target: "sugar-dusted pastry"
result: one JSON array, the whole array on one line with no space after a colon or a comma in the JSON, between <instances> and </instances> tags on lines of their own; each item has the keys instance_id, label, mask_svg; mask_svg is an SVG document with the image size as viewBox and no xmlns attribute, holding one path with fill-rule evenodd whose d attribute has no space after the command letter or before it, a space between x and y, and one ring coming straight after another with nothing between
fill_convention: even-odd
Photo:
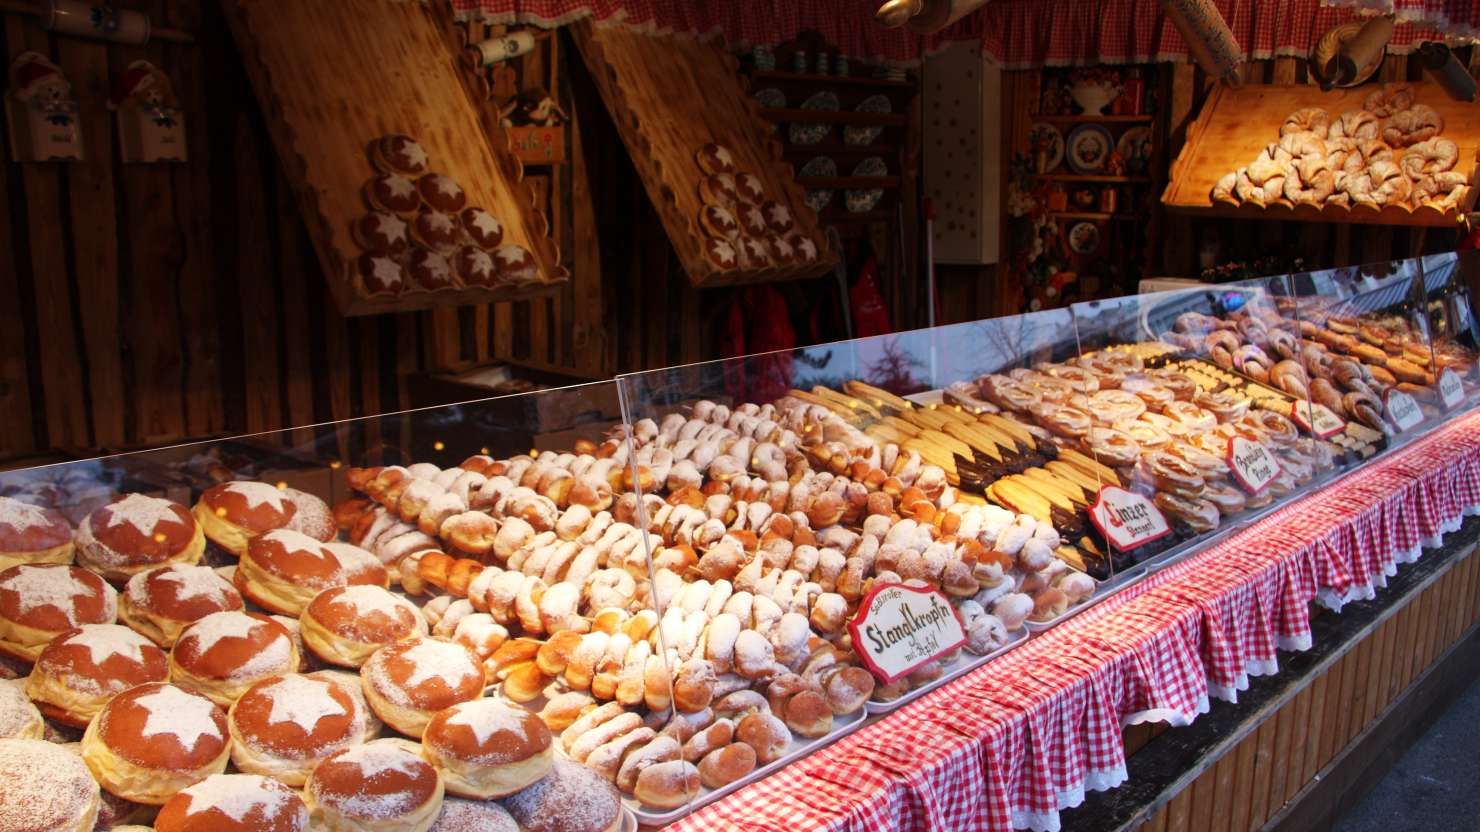
<instances>
[{"instance_id":1,"label":"sugar-dusted pastry","mask_svg":"<svg viewBox=\"0 0 1480 832\"><path fill-rule=\"evenodd\" d=\"M487 250L473 245L460 247L454 256L453 263L456 273L464 285L469 286L490 287L496 284L498 277L498 272L492 256Z\"/></svg>"},{"instance_id":2,"label":"sugar-dusted pastry","mask_svg":"<svg viewBox=\"0 0 1480 832\"><path fill-rule=\"evenodd\" d=\"M731 172L721 172L708 175L700 184L700 191L701 199L708 204L726 207L734 205L738 200L735 178Z\"/></svg>"},{"instance_id":3,"label":"sugar-dusted pastry","mask_svg":"<svg viewBox=\"0 0 1480 832\"><path fill-rule=\"evenodd\" d=\"M705 237L704 242L704 249L706 257L716 267L723 270L734 269L739 265L738 253L730 241L714 237Z\"/></svg>"},{"instance_id":4,"label":"sugar-dusted pastry","mask_svg":"<svg viewBox=\"0 0 1480 832\"><path fill-rule=\"evenodd\" d=\"M375 210L361 216L352 223L351 230L353 239L363 250L373 253L395 256L405 251L411 242L408 223L399 216L388 211Z\"/></svg>"},{"instance_id":5,"label":"sugar-dusted pastry","mask_svg":"<svg viewBox=\"0 0 1480 832\"><path fill-rule=\"evenodd\" d=\"M462 797L482 799L502 798L519 791L544 778L554 765L553 740L550 731L537 715L523 708L500 701L484 698L455 704L433 716L422 735L423 755L442 771L448 793Z\"/></svg>"},{"instance_id":6,"label":"sugar-dusted pastry","mask_svg":"<svg viewBox=\"0 0 1480 832\"><path fill-rule=\"evenodd\" d=\"M125 624L163 647L171 647L185 627L211 613L243 609L243 598L233 585L210 567L197 565L172 564L149 569L131 577L120 595L118 618Z\"/></svg>"},{"instance_id":7,"label":"sugar-dusted pastry","mask_svg":"<svg viewBox=\"0 0 1480 832\"><path fill-rule=\"evenodd\" d=\"M236 611L217 613L204 617L186 629L172 648L170 655L171 680L183 688L201 693L226 708L257 681L275 675L296 672L300 665L300 656L292 634L283 624L266 616Z\"/></svg>"},{"instance_id":8,"label":"sugar-dusted pastry","mask_svg":"<svg viewBox=\"0 0 1480 832\"><path fill-rule=\"evenodd\" d=\"M230 756L226 714L208 699L173 685L157 683L137 686L113 698L90 724L82 737L81 754L96 781L113 794L138 803L161 805L180 790L224 771Z\"/></svg>"},{"instance_id":9,"label":"sugar-dusted pastry","mask_svg":"<svg viewBox=\"0 0 1480 832\"><path fill-rule=\"evenodd\" d=\"M520 827L501 804L493 801L471 800L449 796L444 798L440 812L428 832L521 832Z\"/></svg>"},{"instance_id":10,"label":"sugar-dusted pastry","mask_svg":"<svg viewBox=\"0 0 1480 832\"><path fill-rule=\"evenodd\" d=\"M266 483L250 481L234 481L217 485L204 491L192 512L209 540L233 555L240 555L251 538L268 531L288 526L298 508L286 491L286 485L281 489Z\"/></svg>"},{"instance_id":11,"label":"sugar-dusted pastry","mask_svg":"<svg viewBox=\"0 0 1480 832\"><path fill-rule=\"evenodd\" d=\"M305 609L300 619L303 640L308 650L322 661L345 667L359 668L380 646L428 634L426 618L415 605L377 585L353 585L325 590L317 595Z\"/></svg>"},{"instance_id":12,"label":"sugar-dusted pastry","mask_svg":"<svg viewBox=\"0 0 1480 832\"><path fill-rule=\"evenodd\" d=\"M117 592L99 576L83 568L58 564L25 564L0 571L0 652L28 662L34 661L44 647L63 632L85 624L112 624L117 618Z\"/></svg>"},{"instance_id":13,"label":"sugar-dusted pastry","mask_svg":"<svg viewBox=\"0 0 1480 832\"><path fill-rule=\"evenodd\" d=\"M94 510L79 525L76 536L77 563L112 581L121 582L146 569L168 563L198 563L205 547L204 535L188 509L172 501L140 494L130 494Z\"/></svg>"},{"instance_id":14,"label":"sugar-dusted pastry","mask_svg":"<svg viewBox=\"0 0 1480 832\"><path fill-rule=\"evenodd\" d=\"M334 753L365 741L363 706L342 687L331 680L296 674L285 674L264 679L247 689L229 711L232 762L242 771L274 777L291 786L303 786L316 763Z\"/></svg>"},{"instance_id":15,"label":"sugar-dusted pastry","mask_svg":"<svg viewBox=\"0 0 1480 832\"><path fill-rule=\"evenodd\" d=\"M465 234L474 245L489 251L496 250L502 242L504 231L502 224L493 214L480 207L472 206L462 209L458 214L458 219Z\"/></svg>"},{"instance_id":16,"label":"sugar-dusted pastry","mask_svg":"<svg viewBox=\"0 0 1480 832\"><path fill-rule=\"evenodd\" d=\"M735 169L735 163L732 153L725 147L716 143L708 143L698 150L697 159L701 168L708 174L727 173L733 173Z\"/></svg>"},{"instance_id":17,"label":"sugar-dusted pastry","mask_svg":"<svg viewBox=\"0 0 1480 832\"><path fill-rule=\"evenodd\" d=\"M137 685L170 680L168 655L147 638L122 625L112 624L93 624L63 633L42 650L26 682L26 693L48 717L73 727L84 728L113 696Z\"/></svg>"},{"instance_id":18,"label":"sugar-dusted pastry","mask_svg":"<svg viewBox=\"0 0 1480 832\"><path fill-rule=\"evenodd\" d=\"M452 214L434 210L423 210L416 215L411 224L411 239L420 246L443 255L451 254L463 241L462 228Z\"/></svg>"},{"instance_id":19,"label":"sugar-dusted pastry","mask_svg":"<svg viewBox=\"0 0 1480 832\"><path fill-rule=\"evenodd\" d=\"M309 812L298 792L277 780L253 774L217 774L183 790L169 799L160 810L154 822L154 832L306 832L310 827Z\"/></svg>"},{"instance_id":20,"label":"sugar-dusted pastry","mask_svg":"<svg viewBox=\"0 0 1480 832\"><path fill-rule=\"evenodd\" d=\"M427 153L420 143L411 137L403 134L388 134L373 142L370 149L370 159L376 168L385 172L411 177L418 177L427 170L429 158Z\"/></svg>"},{"instance_id":21,"label":"sugar-dusted pastry","mask_svg":"<svg viewBox=\"0 0 1480 832\"><path fill-rule=\"evenodd\" d=\"M47 729L39 710L25 694L25 680L0 680L0 739L42 739Z\"/></svg>"},{"instance_id":22,"label":"sugar-dusted pastry","mask_svg":"<svg viewBox=\"0 0 1480 832\"><path fill-rule=\"evenodd\" d=\"M819 259L819 251L815 242L810 238L797 233L793 233L785 239L794 251L794 261L799 263L808 264L815 262Z\"/></svg>"},{"instance_id":23,"label":"sugar-dusted pastry","mask_svg":"<svg viewBox=\"0 0 1480 832\"><path fill-rule=\"evenodd\" d=\"M403 175L392 173L385 173L376 176L366 182L364 189L365 200L371 208L389 212L404 217L413 217L422 206L423 202L414 180Z\"/></svg>"},{"instance_id":24,"label":"sugar-dusted pastry","mask_svg":"<svg viewBox=\"0 0 1480 832\"><path fill-rule=\"evenodd\" d=\"M773 261L779 265L786 265L795 261L795 251L791 244L779 234L770 234L767 239L767 244Z\"/></svg>"},{"instance_id":25,"label":"sugar-dusted pastry","mask_svg":"<svg viewBox=\"0 0 1480 832\"><path fill-rule=\"evenodd\" d=\"M778 235L785 235L792 231L795 225L795 221L790 208L779 202L773 200L765 202L763 209L768 226L772 232Z\"/></svg>"},{"instance_id":26,"label":"sugar-dusted pastry","mask_svg":"<svg viewBox=\"0 0 1480 832\"><path fill-rule=\"evenodd\" d=\"M5 785L0 791L0 829L54 832L91 832L98 818L100 803L99 787L78 755L60 745L37 739L0 738L0 779Z\"/></svg>"},{"instance_id":27,"label":"sugar-dusted pastry","mask_svg":"<svg viewBox=\"0 0 1480 832\"><path fill-rule=\"evenodd\" d=\"M756 204L747 204L736 207L735 215L744 233L747 237L763 240L769 235L770 229L765 217L764 209Z\"/></svg>"},{"instance_id":28,"label":"sugar-dusted pastry","mask_svg":"<svg viewBox=\"0 0 1480 832\"><path fill-rule=\"evenodd\" d=\"M730 211L722 206L709 204L702 207L700 214L700 225L712 237L733 241L738 235L740 228L738 222Z\"/></svg>"},{"instance_id":29,"label":"sugar-dusted pastry","mask_svg":"<svg viewBox=\"0 0 1480 832\"><path fill-rule=\"evenodd\" d=\"M450 262L443 253L416 246L406 258L406 268L412 286L427 291L434 291L455 288L455 276Z\"/></svg>"},{"instance_id":30,"label":"sugar-dusted pastry","mask_svg":"<svg viewBox=\"0 0 1480 832\"><path fill-rule=\"evenodd\" d=\"M299 532L279 528L252 539L242 556L233 577L234 584L244 597L271 612L296 618L318 593L337 586L358 585L388 586L388 574L377 558L360 548L345 543L323 543Z\"/></svg>"},{"instance_id":31,"label":"sugar-dusted pastry","mask_svg":"<svg viewBox=\"0 0 1480 832\"><path fill-rule=\"evenodd\" d=\"M622 825L620 797L613 786L589 768L569 760L557 759L549 774L534 784L505 799L503 804L523 832L616 832Z\"/></svg>"},{"instance_id":32,"label":"sugar-dusted pastry","mask_svg":"<svg viewBox=\"0 0 1480 832\"><path fill-rule=\"evenodd\" d=\"M735 182L737 197L746 204L758 206L765 202L765 193L764 186L760 178L752 173L742 172L735 174Z\"/></svg>"},{"instance_id":33,"label":"sugar-dusted pastry","mask_svg":"<svg viewBox=\"0 0 1480 832\"><path fill-rule=\"evenodd\" d=\"M363 830L367 832L421 832L430 828L440 812L444 797L444 782L437 769L418 755L416 744L397 739L383 739L342 750L332 755L315 768L304 789L304 797L316 826L328 830Z\"/></svg>"},{"instance_id":34,"label":"sugar-dusted pastry","mask_svg":"<svg viewBox=\"0 0 1480 832\"><path fill-rule=\"evenodd\" d=\"M373 712L389 726L409 736L420 737L434 714L456 703L481 698L487 683L482 662L466 646L447 640L423 637L398 642L379 648L361 668L361 676L367 700Z\"/></svg>"},{"instance_id":35,"label":"sugar-dusted pastry","mask_svg":"<svg viewBox=\"0 0 1480 832\"><path fill-rule=\"evenodd\" d=\"M58 511L38 506L10 497L0 496L0 570L24 563L71 563L73 558L73 532L71 526Z\"/></svg>"},{"instance_id":36,"label":"sugar-dusted pastry","mask_svg":"<svg viewBox=\"0 0 1480 832\"><path fill-rule=\"evenodd\" d=\"M380 295L391 296L399 295L406 286L407 277L404 268L395 257L366 252L355 260L355 273L366 294L372 296Z\"/></svg>"}]
</instances>

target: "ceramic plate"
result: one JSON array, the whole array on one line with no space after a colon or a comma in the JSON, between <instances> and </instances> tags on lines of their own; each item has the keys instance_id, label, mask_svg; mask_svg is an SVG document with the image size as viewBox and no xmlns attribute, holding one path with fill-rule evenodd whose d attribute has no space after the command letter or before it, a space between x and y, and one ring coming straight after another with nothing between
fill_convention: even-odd
<instances>
[{"instance_id":1,"label":"ceramic plate","mask_svg":"<svg viewBox=\"0 0 1480 832\"><path fill-rule=\"evenodd\" d=\"M1043 172L1051 172L1059 166L1063 159L1065 147L1064 137L1059 129L1054 125L1044 122L1038 122L1031 126L1029 135L1030 143L1036 158L1036 152L1041 148L1047 152L1046 166Z\"/></svg>"},{"instance_id":2,"label":"ceramic plate","mask_svg":"<svg viewBox=\"0 0 1480 832\"><path fill-rule=\"evenodd\" d=\"M1068 240L1071 250L1080 254L1091 254L1098 248L1100 236L1099 228L1091 222L1080 222L1071 227L1068 232Z\"/></svg>"},{"instance_id":3,"label":"ceramic plate","mask_svg":"<svg viewBox=\"0 0 1480 832\"><path fill-rule=\"evenodd\" d=\"M843 132L845 143L850 146L864 146L874 143L882 135L884 128L879 125L850 125L845 127ZM886 95L876 94L865 99L855 107L855 112L864 113L883 114L892 113L892 104Z\"/></svg>"},{"instance_id":4,"label":"ceramic plate","mask_svg":"<svg viewBox=\"0 0 1480 832\"><path fill-rule=\"evenodd\" d=\"M883 197L883 189L878 188L870 189L854 189L846 191L845 200L847 211L854 213L863 213L873 210ZM875 177L888 175L888 169L882 157L868 157L860 162L851 173L856 177Z\"/></svg>"},{"instance_id":5,"label":"ceramic plate","mask_svg":"<svg viewBox=\"0 0 1480 832\"><path fill-rule=\"evenodd\" d=\"M1149 168L1152 151L1152 134L1149 126L1137 126L1126 131L1119 140L1116 146L1116 151L1125 162L1128 171L1135 174L1144 174Z\"/></svg>"},{"instance_id":6,"label":"ceramic plate","mask_svg":"<svg viewBox=\"0 0 1480 832\"><path fill-rule=\"evenodd\" d=\"M777 88L765 88L753 92L752 96L762 108L781 109L787 107L787 100L784 92Z\"/></svg>"},{"instance_id":7,"label":"ceramic plate","mask_svg":"<svg viewBox=\"0 0 1480 832\"><path fill-rule=\"evenodd\" d=\"M802 166L798 173L799 177L837 177L838 168L834 160L827 157L815 157ZM814 212L820 213L832 200L835 192L831 189L814 189L807 192L805 198L806 203L812 208Z\"/></svg>"},{"instance_id":8,"label":"ceramic plate","mask_svg":"<svg viewBox=\"0 0 1480 832\"><path fill-rule=\"evenodd\" d=\"M1077 173L1087 175L1101 172L1109 155L1115 146L1114 141L1108 130L1098 124L1084 124L1072 131L1066 140L1066 153L1068 165Z\"/></svg>"},{"instance_id":9,"label":"ceramic plate","mask_svg":"<svg viewBox=\"0 0 1480 832\"><path fill-rule=\"evenodd\" d=\"M789 137L792 144L801 145L814 145L823 141L831 132L831 126L827 124L813 124L797 123L790 126ZM840 104L836 95L828 90L814 94L801 104L801 109L834 112L840 110Z\"/></svg>"}]
</instances>

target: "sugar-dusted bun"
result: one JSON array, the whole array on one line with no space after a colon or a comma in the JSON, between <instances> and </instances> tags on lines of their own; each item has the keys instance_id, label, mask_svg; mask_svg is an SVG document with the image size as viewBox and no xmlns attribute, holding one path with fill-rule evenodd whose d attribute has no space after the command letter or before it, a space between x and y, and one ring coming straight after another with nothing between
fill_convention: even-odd
<instances>
[{"instance_id":1,"label":"sugar-dusted bun","mask_svg":"<svg viewBox=\"0 0 1480 832\"><path fill-rule=\"evenodd\" d=\"M614 787L595 772L578 763L558 758L551 771L541 780L504 800L504 805L524 832L616 832L622 825L620 797Z\"/></svg>"},{"instance_id":2,"label":"sugar-dusted bun","mask_svg":"<svg viewBox=\"0 0 1480 832\"><path fill-rule=\"evenodd\" d=\"M72 562L74 550L72 528L60 512L38 506L9 497L0 496L0 570L24 563L52 563L67 564Z\"/></svg>"},{"instance_id":3,"label":"sugar-dusted bun","mask_svg":"<svg viewBox=\"0 0 1480 832\"><path fill-rule=\"evenodd\" d=\"M175 794L160 810L154 822L155 832L303 832L309 828L309 813L298 793L284 784L269 778L251 774L221 774L212 776Z\"/></svg>"},{"instance_id":4,"label":"sugar-dusted bun","mask_svg":"<svg viewBox=\"0 0 1480 832\"><path fill-rule=\"evenodd\" d=\"M119 619L133 629L166 648L171 647L185 628L199 619L216 612L242 610L244 605L241 595L229 581L208 566L172 564L143 571L131 577L120 596Z\"/></svg>"},{"instance_id":5,"label":"sugar-dusted bun","mask_svg":"<svg viewBox=\"0 0 1480 832\"><path fill-rule=\"evenodd\" d=\"M0 739L42 739L47 729L39 710L25 694L25 680L0 680Z\"/></svg>"},{"instance_id":6,"label":"sugar-dusted bun","mask_svg":"<svg viewBox=\"0 0 1480 832\"><path fill-rule=\"evenodd\" d=\"M634 795L644 806L663 810L678 808L687 804L697 795L701 782L699 771L694 764L683 760L674 760L654 764L642 770L636 780Z\"/></svg>"},{"instance_id":7,"label":"sugar-dusted bun","mask_svg":"<svg viewBox=\"0 0 1480 832\"><path fill-rule=\"evenodd\" d=\"M440 812L428 832L521 832L520 828L509 813L497 801L469 800L449 796L444 799Z\"/></svg>"},{"instance_id":8,"label":"sugar-dusted bun","mask_svg":"<svg viewBox=\"0 0 1480 832\"><path fill-rule=\"evenodd\" d=\"M282 529L267 532L253 538L241 556L233 577L235 585L245 598L272 612L297 617L318 593L337 586L356 585L388 586L388 575L377 559L364 550L345 544L325 544L299 532Z\"/></svg>"},{"instance_id":9,"label":"sugar-dusted bun","mask_svg":"<svg viewBox=\"0 0 1480 832\"><path fill-rule=\"evenodd\" d=\"M136 685L169 681L168 655L147 638L122 625L100 624L83 626L60 635L42 650L26 682L26 693L46 716L73 727L84 728L112 697Z\"/></svg>"},{"instance_id":10,"label":"sugar-dusted bun","mask_svg":"<svg viewBox=\"0 0 1480 832\"><path fill-rule=\"evenodd\" d=\"M194 564L199 561L205 547L204 534L189 511L173 501L139 494L130 494L91 512L80 524L75 537L77 562L114 582L121 583L137 573L156 566L172 563Z\"/></svg>"},{"instance_id":11,"label":"sugar-dusted bun","mask_svg":"<svg viewBox=\"0 0 1480 832\"><path fill-rule=\"evenodd\" d=\"M92 832L97 819L100 802L99 788L81 758L59 745L37 739L0 739L0 806L0 829L22 832Z\"/></svg>"},{"instance_id":12,"label":"sugar-dusted bun","mask_svg":"<svg viewBox=\"0 0 1480 832\"><path fill-rule=\"evenodd\" d=\"M421 737L433 714L457 703L480 698L487 684L484 669L477 656L462 644L438 638L423 637L390 644L376 651L361 669L363 688L370 707L387 725L408 736Z\"/></svg>"},{"instance_id":13,"label":"sugar-dusted bun","mask_svg":"<svg viewBox=\"0 0 1480 832\"><path fill-rule=\"evenodd\" d=\"M313 655L330 664L358 668L382 645L428 634L426 618L415 605L379 586L355 585L328 589L318 594L309 604L300 618L301 630L305 645Z\"/></svg>"},{"instance_id":14,"label":"sugar-dusted bun","mask_svg":"<svg viewBox=\"0 0 1480 832\"><path fill-rule=\"evenodd\" d=\"M368 742L379 737L385 726L370 708L365 697L362 683L359 674L340 670L329 669L315 671L306 675L312 678L326 680L337 685L354 699L362 719L362 742Z\"/></svg>"},{"instance_id":15,"label":"sugar-dusted bun","mask_svg":"<svg viewBox=\"0 0 1480 832\"><path fill-rule=\"evenodd\" d=\"M60 633L85 624L114 623L117 612L117 592L99 576L83 568L57 564L26 564L12 567L0 572L0 652L25 661L34 661L44 647Z\"/></svg>"},{"instance_id":16,"label":"sugar-dusted bun","mask_svg":"<svg viewBox=\"0 0 1480 832\"><path fill-rule=\"evenodd\" d=\"M286 491L265 483L246 481L236 481L217 485L206 490L191 510L209 540L228 552L240 556L245 550L250 539L265 532L286 527L291 523L297 507Z\"/></svg>"},{"instance_id":17,"label":"sugar-dusted bun","mask_svg":"<svg viewBox=\"0 0 1480 832\"><path fill-rule=\"evenodd\" d=\"M201 693L223 707L228 707L253 684L270 676L298 671L300 657L292 636L282 624L262 615L237 611L227 611L206 616L187 628L170 651L171 679L183 688Z\"/></svg>"},{"instance_id":18,"label":"sugar-dusted bun","mask_svg":"<svg viewBox=\"0 0 1480 832\"><path fill-rule=\"evenodd\" d=\"M274 777L291 786L303 786L315 764L334 753L364 740L363 707L346 691L333 681L296 674L288 674L259 681L245 692L229 710L232 761L242 771Z\"/></svg>"},{"instance_id":19,"label":"sugar-dusted bun","mask_svg":"<svg viewBox=\"0 0 1480 832\"><path fill-rule=\"evenodd\" d=\"M229 755L226 714L208 699L173 685L156 683L135 687L113 698L89 725L82 739L81 754L94 778L109 792L135 802L161 806L178 791L225 770Z\"/></svg>"},{"instance_id":20,"label":"sugar-dusted bun","mask_svg":"<svg viewBox=\"0 0 1480 832\"><path fill-rule=\"evenodd\" d=\"M549 773L554 761L551 732L537 715L522 708L491 699L479 699L454 705L432 716L423 734L423 755L442 770L448 793L461 797L484 799L501 798L527 787Z\"/></svg>"},{"instance_id":21,"label":"sugar-dusted bun","mask_svg":"<svg viewBox=\"0 0 1480 832\"><path fill-rule=\"evenodd\" d=\"M405 740L383 739L337 752L315 767L304 789L305 800L309 807L315 828L333 832L422 832L430 827L439 813L444 797L444 783L438 770L416 753L416 745Z\"/></svg>"},{"instance_id":22,"label":"sugar-dusted bun","mask_svg":"<svg viewBox=\"0 0 1480 832\"><path fill-rule=\"evenodd\" d=\"M284 490L295 507L295 511L284 528L299 532L322 542L332 541L337 533L337 528L332 510L325 501L315 495L293 488L288 488Z\"/></svg>"}]
</instances>

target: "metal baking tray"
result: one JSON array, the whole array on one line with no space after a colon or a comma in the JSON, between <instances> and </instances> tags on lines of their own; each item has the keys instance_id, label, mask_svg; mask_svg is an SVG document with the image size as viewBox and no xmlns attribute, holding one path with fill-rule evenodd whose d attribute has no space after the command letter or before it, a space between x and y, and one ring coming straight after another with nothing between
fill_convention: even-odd
<instances>
[{"instance_id":1,"label":"metal baking tray","mask_svg":"<svg viewBox=\"0 0 1480 832\"><path fill-rule=\"evenodd\" d=\"M896 699L885 702L876 702L871 700L864 706L869 715L880 715L889 713L954 680L980 667L1011 650L1029 638L1030 632L1025 626L1010 634L1008 640L1002 646L987 654L978 657L963 650L960 658L939 678Z\"/></svg>"},{"instance_id":2,"label":"metal baking tray","mask_svg":"<svg viewBox=\"0 0 1480 832\"><path fill-rule=\"evenodd\" d=\"M1096 585L1093 592L1076 604L1069 607L1062 613L1047 621L1037 622L1030 619L1024 621L1024 627L1034 633L1043 632L1077 615L1127 584L1123 582L1115 582L1112 576L1112 582L1109 586L1093 578ZM1135 575L1135 568L1127 571L1127 575Z\"/></svg>"},{"instance_id":3,"label":"metal baking tray","mask_svg":"<svg viewBox=\"0 0 1480 832\"><path fill-rule=\"evenodd\" d=\"M698 794L686 805L666 812L660 812L644 808L634 797L623 795L623 802L639 822L646 825L664 825L673 822L697 809L722 798L738 789L755 782L850 733L862 725L868 715L863 707L850 714L835 717L833 729L823 737L812 739L797 738L794 734L790 749L782 757L719 789L701 788Z\"/></svg>"}]
</instances>

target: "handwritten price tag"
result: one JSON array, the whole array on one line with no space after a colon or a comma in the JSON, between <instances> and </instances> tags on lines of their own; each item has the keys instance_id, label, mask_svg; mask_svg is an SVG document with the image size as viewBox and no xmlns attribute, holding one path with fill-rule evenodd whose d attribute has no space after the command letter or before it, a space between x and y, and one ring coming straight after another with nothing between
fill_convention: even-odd
<instances>
[{"instance_id":1,"label":"handwritten price tag","mask_svg":"<svg viewBox=\"0 0 1480 832\"><path fill-rule=\"evenodd\" d=\"M1416 399L1404 392L1394 389L1388 391L1385 400L1385 405L1389 418L1400 432L1410 430L1423 422L1425 417Z\"/></svg>"},{"instance_id":2,"label":"handwritten price tag","mask_svg":"<svg viewBox=\"0 0 1480 832\"><path fill-rule=\"evenodd\" d=\"M1305 401L1292 402L1292 419L1303 429L1321 439L1325 439L1344 431L1346 423L1332 411L1322 404Z\"/></svg>"},{"instance_id":3,"label":"handwritten price tag","mask_svg":"<svg viewBox=\"0 0 1480 832\"><path fill-rule=\"evenodd\" d=\"M1438 387L1442 402L1446 410L1456 408L1464 399L1464 391L1463 384L1458 374L1451 368L1445 368L1438 378Z\"/></svg>"},{"instance_id":4,"label":"handwritten price tag","mask_svg":"<svg viewBox=\"0 0 1480 832\"><path fill-rule=\"evenodd\" d=\"M861 602L858 613L848 625L854 647L866 667L885 684L898 680L928 662L955 650L967 641L963 626L955 611L940 592L927 588L890 583L877 586Z\"/></svg>"},{"instance_id":5,"label":"handwritten price tag","mask_svg":"<svg viewBox=\"0 0 1480 832\"><path fill-rule=\"evenodd\" d=\"M1100 489L1097 501L1091 508L1090 519L1111 545L1122 551L1128 551L1161 538L1172 531L1161 511L1146 497L1116 486L1105 486Z\"/></svg>"},{"instance_id":6,"label":"handwritten price tag","mask_svg":"<svg viewBox=\"0 0 1480 832\"><path fill-rule=\"evenodd\" d=\"M1249 494L1258 494L1283 472L1280 464L1264 445L1258 442L1243 436L1233 436L1229 440L1226 460L1234 477Z\"/></svg>"}]
</instances>

